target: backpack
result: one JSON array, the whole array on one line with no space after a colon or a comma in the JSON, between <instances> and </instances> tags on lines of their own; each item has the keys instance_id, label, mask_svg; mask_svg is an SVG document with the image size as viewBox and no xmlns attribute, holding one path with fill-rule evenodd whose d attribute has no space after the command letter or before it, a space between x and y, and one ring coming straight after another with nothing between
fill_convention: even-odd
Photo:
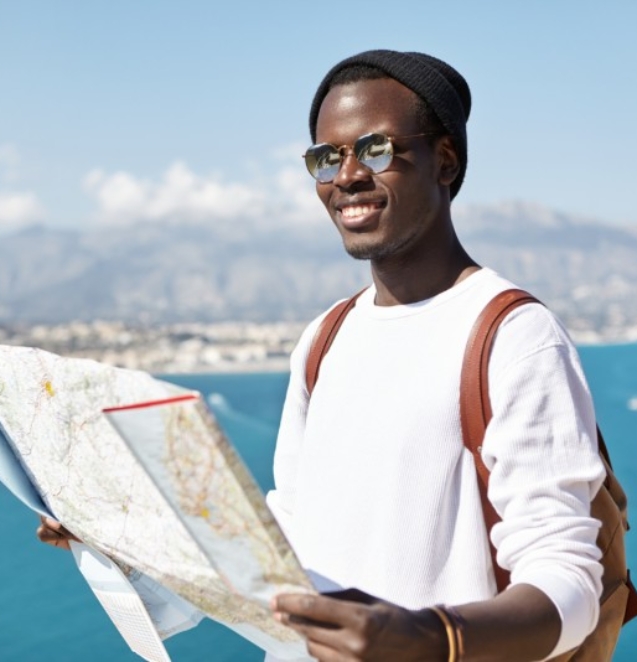
<instances>
[{"instance_id":1,"label":"backpack","mask_svg":"<svg viewBox=\"0 0 637 662\"><path fill-rule=\"evenodd\" d=\"M613 472L608 452L599 428L597 428L599 452L607 474L605 481L591 504L591 515L603 522L596 541L602 553L601 562L604 568L599 620L596 627L578 648L554 658L550 662L610 662L622 625L637 616L637 591L631 581L626 565L624 535L628 529L626 496ZM479 316L472 329L466 346L461 375L460 398L461 425L464 445L472 454L475 463L484 518L490 546L492 561L498 592L502 592L510 582L509 573L497 565L495 548L490 541L491 528L501 519L487 497L489 472L481 457L481 445L492 414L489 400L488 381L488 362L493 340L500 323L516 307L529 303L540 303L535 297L521 290L511 289L500 293L490 301ZM322 360L329 349L341 325L362 292L338 304L327 314L313 338L306 364L306 384L310 396L317 381Z\"/></svg>"}]
</instances>

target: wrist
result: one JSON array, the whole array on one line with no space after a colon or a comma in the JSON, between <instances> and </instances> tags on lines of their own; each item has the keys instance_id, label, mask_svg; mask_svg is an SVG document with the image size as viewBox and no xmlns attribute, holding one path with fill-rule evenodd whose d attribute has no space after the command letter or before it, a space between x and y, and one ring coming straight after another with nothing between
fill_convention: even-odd
<instances>
[{"instance_id":1,"label":"wrist","mask_svg":"<svg viewBox=\"0 0 637 662\"><path fill-rule=\"evenodd\" d=\"M440 623L446 639L447 662L462 662L465 654L464 637L464 620L456 610L450 607L442 605L437 605L429 608L429 611L433 613Z\"/></svg>"},{"instance_id":2,"label":"wrist","mask_svg":"<svg viewBox=\"0 0 637 662\"><path fill-rule=\"evenodd\" d=\"M450 659L450 652L449 640L444 623L433 608L425 608L419 612L419 620L421 633L421 641L425 647L421 649L420 655L424 659L439 662L448 662Z\"/></svg>"}]
</instances>

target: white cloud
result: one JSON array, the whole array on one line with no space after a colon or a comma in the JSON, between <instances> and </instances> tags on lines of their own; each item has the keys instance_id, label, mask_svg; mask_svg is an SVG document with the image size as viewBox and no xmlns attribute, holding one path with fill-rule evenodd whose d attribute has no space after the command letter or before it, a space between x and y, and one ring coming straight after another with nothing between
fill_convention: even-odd
<instances>
[{"instance_id":1,"label":"white cloud","mask_svg":"<svg viewBox=\"0 0 637 662\"><path fill-rule=\"evenodd\" d=\"M44 211L42 207L33 193L28 192L24 193L0 193L0 224L5 225L23 225L38 220L43 217Z\"/></svg>"},{"instance_id":2,"label":"white cloud","mask_svg":"<svg viewBox=\"0 0 637 662\"><path fill-rule=\"evenodd\" d=\"M44 209L34 192L21 190L15 191L15 185L21 178L21 159L18 149L12 144L4 143L0 145L0 225L11 229L40 220L44 217Z\"/></svg>"},{"instance_id":3,"label":"white cloud","mask_svg":"<svg viewBox=\"0 0 637 662\"><path fill-rule=\"evenodd\" d=\"M146 190L148 186L143 182L138 181L132 176L124 172L117 172L109 176L99 170L93 170L83 179L86 190L94 193L100 206L100 214L111 220L117 220L118 216L122 220L128 220L129 216L142 218L144 214L144 208L147 195Z\"/></svg>"},{"instance_id":4,"label":"white cloud","mask_svg":"<svg viewBox=\"0 0 637 662\"><path fill-rule=\"evenodd\" d=\"M314 222L326 219L326 213L316 194L314 181L308 174L304 168L284 167L276 174L276 186L274 194L282 205L286 219L296 222Z\"/></svg>"},{"instance_id":5,"label":"white cloud","mask_svg":"<svg viewBox=\"0 0 637 662\"><path fill-rule=\"evenodd\" d=\"M100 170L92 170L84 179L85 189L96 198L99 206L98 215L101 221L121 223L137 220L199 220L211 218L231 218L239 216L259 217L264 211L264 195L262 191L241 183L227 183L215 176L198 176L184 162L178 161L169 167L159 181L140 178L126 172L118 172L109 175Z\"/></svg>"},{"instance_id":6,"label":"white cloud","mask_svg":"<svg viewBox=\"0 0 637 662\"><path fill-rule=\"evenodd\" d=\"M183 220L204 220L246 218L270 223L289 222L311 222L326 216L316 197L313 181L305 171L297 144L280 150L275 157L276 168L261 166L260 170L270 173L258 177L251 183L225 181L217 175L197 175L182 161L174 162L158 180L139 177L123 171L108 174L98 168L90 172L83 179L84 188L98 203L97 217L100 221L110 223L127 223L132 221Z\"/></svg>"}]
</instances>

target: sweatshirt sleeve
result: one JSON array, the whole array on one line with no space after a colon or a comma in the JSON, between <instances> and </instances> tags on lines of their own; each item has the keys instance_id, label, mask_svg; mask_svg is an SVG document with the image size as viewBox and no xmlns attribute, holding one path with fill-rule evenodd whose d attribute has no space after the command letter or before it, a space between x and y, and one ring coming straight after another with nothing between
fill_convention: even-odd
<instances>
[{"instance_id":1,"label":"sweatshirt sleeve","mask_svg":"<svg viewBox=\"0 0 637 662\"><path fill-rule=\"evenodd\" d=\"M265 496L268 505L288 539L292 539L292 517L295 497L297 468L305 431L306 416L309 400L305 377L305 366L313 338L324 316L323 314L308 325L291 355L290 362L290 379L284 403L276 445L273 468L275 487Z\"/></svg>"},{"instance_id":2,"label":"sweatshirt sleeve","mask_svg":"<svg viewBox=\"0 0 637 662\"><path fill-rule=\"evenodd\" d=\"M493 413L484 441L482 455L490 471L489 498L503 520L492 529L492 540L498 551L498 564L511 571L511 584L529 583L543 591L554 603L562 619L561 636L550 657L560 654L580 644L594 628L598 620L602 570L596 539L600 522L590 516L590 503L604 480L605 471L598 454L595 418L591 397L577 353L566 333L552 315L539 305L521 307L508 317L498 331L489 367L490 395Z\"/></svg>"}]
</instances>

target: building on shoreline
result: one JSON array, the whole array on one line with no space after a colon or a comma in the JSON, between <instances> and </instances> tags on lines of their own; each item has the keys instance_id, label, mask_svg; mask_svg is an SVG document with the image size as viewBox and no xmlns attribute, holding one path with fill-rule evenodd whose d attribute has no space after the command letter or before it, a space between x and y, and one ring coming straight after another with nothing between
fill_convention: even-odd
<instances>
[{"instance_id":1,"label":"building on shoreline","mask_svg":"<svg viewBox=\"0 0 637 662\"><path fill-rule=\"evenodd\" d=\"M156 373L235 372L262 371L288 371L289 356L305 326L305 322L252 323L245 322L185 323L149 327L133 326L119 322L97 320L93 322L70 322L66 324L0 327L0 344L38 347L60 355L77 358L89 358L116 366ZM637 341L637 326L625 326L619 323L595 329L587 319L571 316L565 321L573 338L577 344L600 344Z\"/></svg>"},{"instance_id":2,"label":"building on shoreline","mask_svg":"<svg viewBox=\"0 0 637 662\"><path fill-rule=\"evenodd\" d=\"M128 326L120 322L95 321L16 328L0 327L0 344L37 347L66 357L87 358L117 366L157 373L223 372L268 370L283 371L288 370L289 357L306 323L284 323L256 324L241 322L228 322L212 324L185 323L147 328Z\"/></svg>"}]
</instances>

